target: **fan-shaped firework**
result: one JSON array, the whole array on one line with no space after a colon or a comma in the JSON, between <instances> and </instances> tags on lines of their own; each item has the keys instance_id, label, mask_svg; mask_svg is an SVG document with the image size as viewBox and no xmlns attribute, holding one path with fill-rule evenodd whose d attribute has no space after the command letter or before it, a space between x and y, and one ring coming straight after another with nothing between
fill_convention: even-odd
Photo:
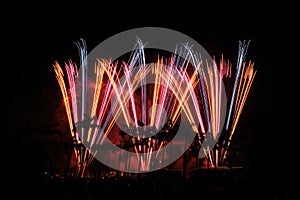
<instances>
[{"instance_id":1,"label":"fan-shaped firework","mask_svg":"<svg viewBox=\"0 0 300 200\"><path fill-rule=\"evenodd\" d=\"M77 162L77 176L83 177L86 169L96 155L100 153L96 145L103 145L115 127L120 125L122 130L126 129L130 136L129 145L136 154L138 165L130 167L137 167L146 172L152 165L158 164L156 159L163 154L163 159L168 159L168 155L164 155L162 150L165 144L169 142L175 134L179 116L183 112L187 117L186 125L192 129L202 148L198 155L207 157L211 165L216 167L224 162L230 142L256 72L251 61L247 65L244 60L248 44L241 42L236 70L231 69L232 65L222 58L218 66L217 62L211 63L206 60L202 60L200 54L195 53L189 45L178 46L176 53L167 58L159 57L156 62L146 65L145 58L144 45L141 40L137 40L137 45L127 61L120 62L99 58L94 68L94 79L87 78L87 51L85 41L77 43L80 53L80 67L71 61L65 63L65 70L61 68L60 64L56 62L54 66L57 80L60 86L67 114L71 134L75 144L74 149ZM234 83L229 99L229 109L226 110L227 104L226 97L227 87L223 85L225 79L232 79ZM147 78L150 74L154 78L152 84L147 83ZM193 103L193 108L186 102L189 97ZM124 171L128 171L128 164L124 164ZM212 147L209 137L217 146ZM113 160L121 165L121 159ZM64 70L68 76L64 79ZM226 130L222 127L226 121ZM81 68L81 75L77 72ZM225 137L219 136L225 133ZM217 140L222 137L222 141Z\"/></svg>"}]
</instances>

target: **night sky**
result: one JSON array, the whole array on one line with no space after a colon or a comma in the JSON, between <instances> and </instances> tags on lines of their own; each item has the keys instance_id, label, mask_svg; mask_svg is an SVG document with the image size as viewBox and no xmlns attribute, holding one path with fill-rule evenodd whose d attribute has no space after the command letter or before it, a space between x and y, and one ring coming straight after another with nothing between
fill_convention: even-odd
<instances>
[{"instance_id":1,"label":"night sky","mask_svg":"<svg viewBox=\"0 0 300 200\"><path fill-rule=\"evenodd\" d=\"M292 28L275 18L268 16L255 20L250 17L245 17L245 21L242 25L235 17L230 18L210 17L202 19L200 15L198 20L191 20L176 22L172 20L162 22L128 23L120 23L116 22L106 23L91 21L84 22L71 19L66 21L52 20L38 21L31 18L12 25L14 38L11 44L10 53L13 58L9 67L8 80L5 84L9 87L8 116L7 132L9 137L8 166L12 173L12 177L16 178L20 177L31 178L27 173L32 173L39 169L38 165L42 159L39 151L43 150L43 145L34 143L37 133L44 133L52 127L58 127L62 129L67 129L66 122L59 121L57 115L61 98L59 87L56 81L52 65L56 61L62 63L71 58L78 61L78 52L74 43L81 38L86 40L89 51L105 39L113 35L132 28L151 26L173 29L189 36L198 42L212 55L218 55L223 54L235 63L238 51L238 40L251 40L246 59L254 61L257 74L247 100L237 129L237 133L249 135L251 141L249 146L250 166L250 172L254 182L261 186L268 185L268 191L272 192L277 189L286 189L292 185L290 181L294 175L294 160L296 142L292 139L297 132L290 132L291 127L286 127L291 122L287 114L287 110L293 107L293 103L286 105L287 100L282 101L281 95L291 94L290 89L283 89L287 79L292 85L299 81L286 77L292 74L296 65L292 62L291 54L293 50L288 48L288 44L294 34ZM284 34L278 34L285 28ZM262 10L260 16L264 16ZM218 11L223 10L218 7ZM290 68L292 69L285 75Z\"/></svg>"}]
</instances>

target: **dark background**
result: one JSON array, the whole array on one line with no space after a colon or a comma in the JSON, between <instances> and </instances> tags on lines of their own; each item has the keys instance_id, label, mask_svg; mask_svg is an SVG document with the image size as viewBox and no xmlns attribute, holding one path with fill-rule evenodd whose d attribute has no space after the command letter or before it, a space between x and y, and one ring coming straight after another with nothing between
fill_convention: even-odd
<instances>
[{"instance_id":1,"label":"dark background","mask_svg":"<svg viewBox=\"0 0 300 200\"><path fill-rule=\"evenodd\" d=\"M110 36L132 28L150 26L163 27L176 30L189 36L198 42L212 55L218 55L222 53L234 62L238 51L238 40L251 40L247 55L247 60L252 59L255 63L257 74L250 92L239 124L240 128L252 134L249 149L249 169L251 185L257 193L270 198L275 194L281 197L293 197L297 193L294 182L298 180L297 163L299 155L297 136L299 132L294 126L297 122L297 118L291 113L296 110L297 101L295 101L298 91L293 88L299 81L297 74L298 58L296 54L297 50L297 40L293 12L281 13L286 8L279 5L275 7L248 4L238 9L225 9L226 2L222 2L207 8L203 5L194 10L173 9L177 12L166 13L162 8L157 8L159 12L149 12L138 10L130 13L123 11L117 11L108 6L108 14L91 12L81 18L78 9L68 13L63 9L58 11L54 9L46 14L42 10L28 14L21 15L11 23L7 22L8 35L5 39L9 40L8 72L5 76L4 87L8 89L8 104L4 106L8 111L8 121L4 135L8 133L8 140L5 155L5 164L8 168L8 174L13 184L22 183L17 187L24 187L37 169L36 164L40 158L38 152L40 147L31 140L31 130L39 130L51 125L51 120L55 117L53 113L59 99L59 90L52 67L55 60L63 62L70 58L76 58L78 53L74 43L82 38L87 41L88 51ZM110 18L114 14L116 19Z\"/></svg>"}]
</instances>

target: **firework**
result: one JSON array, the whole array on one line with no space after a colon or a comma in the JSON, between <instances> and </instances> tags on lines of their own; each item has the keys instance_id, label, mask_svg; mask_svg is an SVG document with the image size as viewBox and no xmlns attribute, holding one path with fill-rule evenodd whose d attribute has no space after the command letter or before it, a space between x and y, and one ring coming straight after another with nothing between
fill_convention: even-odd
<instances>
[{"instance_id":1,"label":"firework","mask_svg":"<svg viewBox=\"0 0 300 200\"><path fill-rule=\"evenodd\" d=\"M216 62L211 66L207 67L207 71L204 75L204 87L207 90L203 90L202 101L205 102L206 120L208 124L208 129L206 137L202 146L203 151L205 156L209 162L211 167L218 167L219 165L223 165L227 155L231 140L236 128L237 124L256 73L253 62L246 63L245 58L250 41L240 42L236 69L232 70L232 65L229 60L225 62L223 55L218 66ZM232 89L230 85L222 85L222 83L227 83L228 79L234 82ZM229 108L226 110L227 102L227 98L229 99ZM213 144L217 144L213 147L208 139L213 140ZM203 156L202 152L199 152L199 156ZM225 122L225 127L222 126ZM232 90L229 93L228 90ZM228 96L226 97L226 91ZM206 145L207 142L210 145Z\"/></svg>"},{"instance_id":2,"label":"firework","mask_svg":"<svg viewBox=\"0 0 300 200\"><path fill-rule=\"evenodd\" d=\"M222 164L227 155L227 151L236 128L239 119L247 98L250 89L256 74L256 70L254 68L254 63L251 61L247 63L244 61L245 57L250 41L246 44L245 40L244 43L240 42L239 49L238 58L235 77L234 78L234 84L233 91L231 97L230 105L226 125L226 131L229 132L227 140L223 140L223 145L221 157Z\"/></svg>"},{"instance_id":3,"label":"firework","mask_svg":"<svg viewBox=\"0 0 300 200\"><path fill-rule=\"evenodd\" d=\"M253 63L246 64L244 60L248 44L241 43L239 53L236 74L232 76L231 64L222 58L218 67L216 60L212 63L202 60L200 54L195 53L189 45L178 46L174 54L168 58L158 57L157 61L149 65L145 63L144 45L139 38L127 62L118 62L107 59L97 59L92 72L88 69L86 44L84 40L76 44L80 53L80 63L79 67L71 61L65 63L65 71L56 61L54 65L57 80L60 86L67 114L70 130L74 143L74 150L77 163L77 176L83 177L88 166L99 151L98 145L104 145L107 138L116 126L130 134L129 141L132 149L136 154L139 171L147 171L155 164L158 157L164 155L163 146L173 138L172 132L182 113L186 115L186 122L198 138L199 143L203 149L204 155L210 162L211 166L216 167L226 159L227 150L256 72L253 68ZM226 91L223 84L225 78L234 78L234 85L231 96L228 113L226 109ZM223 123L226 116L226 129L229 133L229 138L222 137L222 149L214 149L209 137L215 145L223 130ZM132 158L127 158L128 162L124 166L124 171L128 171L129 163ZM67 78L63 78L66 71ZM189 98L194 106L188 102ZM203 154L201 150L199 156Z\"/></svg>"}]
</instances>

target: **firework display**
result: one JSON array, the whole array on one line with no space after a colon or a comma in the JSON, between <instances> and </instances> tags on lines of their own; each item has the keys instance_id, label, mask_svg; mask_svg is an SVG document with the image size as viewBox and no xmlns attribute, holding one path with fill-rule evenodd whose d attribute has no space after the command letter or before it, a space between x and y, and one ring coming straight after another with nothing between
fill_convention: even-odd
<instances>
[{"instance_id":1,"label":"firework display","mask_svg":"<svg viewBox=\"0 0 300 200\"><path fill-rule=\"evenodd\" d=\"M157 56L156 62L150 64L146 63L145 45L139 39L128 60L115 61L108 58L99 58L92 69L93 79L89 76L87 47L85 41L81 40L77 45L80 55L80 65L72 61L66 62L63 68L57 61L53 66L61 91L66 112L71 135L74 143L74 154L76 158L76 176L84 177L87 168L99 152L97 145L103 145L117 126L129 133L129 146L128 151L136 152L136 158L129 158L129 160L134 159L139 163L135 166L128 166L128 161L123 167L137 167L146 172L156 161L158 157L169 158L164 153L163 148L174 136L182 112L185 114L187 120L183 122L195 133L195 137L200 146L199 157L203 157L209 161L210 167L217 167L225 163L229 147L256 73L253 62L246 63L245 59L249 42L240 42L237 63L234 69L232 63L222 57L218 63L215 59L213 63L201 59L201 54L194 52L189 45L177 46L176 53L168 57ZM151 85L147 78L151 77ZM193 105L188 103L188 98ZM120 166L122 161L118 159Z\"/></svg>"}]
</instances>

